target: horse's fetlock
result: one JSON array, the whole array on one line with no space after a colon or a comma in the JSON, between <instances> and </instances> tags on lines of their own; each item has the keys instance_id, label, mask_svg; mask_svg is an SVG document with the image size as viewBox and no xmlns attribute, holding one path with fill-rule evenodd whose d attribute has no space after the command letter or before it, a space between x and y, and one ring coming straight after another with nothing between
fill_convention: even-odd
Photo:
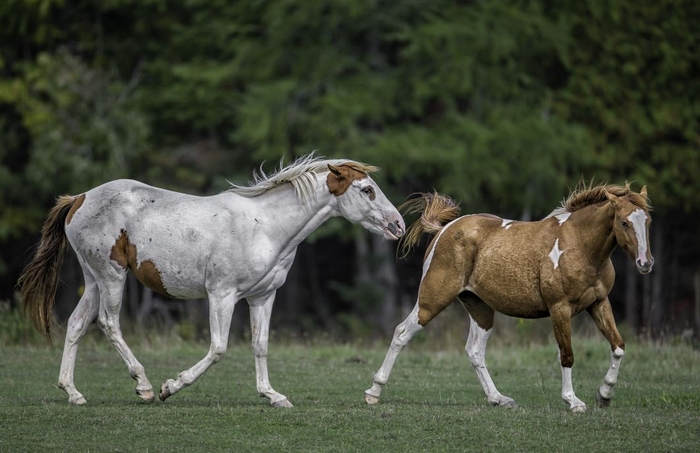
<instances>
[{"instance_id":1,"label":"horse's fetlock","mask_svg":"<svg viewBox=\"0 0 700 453\"><path fill-rule=\"evenodd\" d=\"M144 375L145 373L145 369L141 366L131 366L133 367L129 367L129 373L131 377L135 380L138 380L140 376Z\"/></svg>"},{"instance_id":2,"label":"horse's fetlock","mask_svg":"<svg viewBox=\"0 0 700 453\"><path fill-rule=\"evenodd\" d=\"M386 384L388 380L388 376L377 373L373 378L373 383L378 384L382 386Z\"/></svg>"}]
</instances>

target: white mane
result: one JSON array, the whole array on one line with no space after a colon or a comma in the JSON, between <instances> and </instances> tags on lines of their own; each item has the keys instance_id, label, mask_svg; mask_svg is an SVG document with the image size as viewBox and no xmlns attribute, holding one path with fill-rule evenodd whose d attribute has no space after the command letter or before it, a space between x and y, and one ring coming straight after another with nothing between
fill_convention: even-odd
<instances>
[{"instance_id":1,"label":"white mane","mask_svg":"<svg viewBox=\"0 0 700 453\"><path fill-rule=\"evenodd\" d=\"M570 214L570 212L562 203L562 206L557 207L549 214L544 218L546 219L560 215L565 214Z\"/></svg>"},{"instance_id":2,"label":"white mane","mask_svg":"<svg viewBox=\"0 0 700 453\"><path fill-rule=\"evenodd\" d=\"M360 171L367 173L377 171L377 167L346 159L328 159L312 154L297 159L285 168L281 159L280 168L271 175L267 175L261 168L253 174L253 180L247 187L228 182L232 185L226 192L232 192L245 197L256 197L274 188L288 183L292 185L297 196L306 204L314 192L316 173L328 171L328 166L350 165Z\"/></svg>"}]
</instances>

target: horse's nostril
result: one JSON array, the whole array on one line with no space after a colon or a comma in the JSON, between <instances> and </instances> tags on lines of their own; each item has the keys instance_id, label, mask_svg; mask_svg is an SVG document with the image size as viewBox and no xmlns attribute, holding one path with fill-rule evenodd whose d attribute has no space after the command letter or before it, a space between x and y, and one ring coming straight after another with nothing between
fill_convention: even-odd
<instances>
[{"instance_id":1,"label":"horse's nostril","mask_svg":"<svg viewBox=\"0 0 700 453\"><path fill-rule=\"evenodd\" d=\"M396 236L402 236L404 232L404 231L401 225L400 221L396 220L394 223L396 231L394 234L398 235Z\"/></svg>"},{"instance_id":2,"label":"horse's nostril","mask_svg":"<svg viewBox=\"0 0 700 453\"><path fill-rule=\"evenodd\" d=\"M404 233L403 229L399 221L395 221L393 222L389 222L386 227L391 233L392 234L397 237L401 237Z\"/></svg>"}]
</instances>

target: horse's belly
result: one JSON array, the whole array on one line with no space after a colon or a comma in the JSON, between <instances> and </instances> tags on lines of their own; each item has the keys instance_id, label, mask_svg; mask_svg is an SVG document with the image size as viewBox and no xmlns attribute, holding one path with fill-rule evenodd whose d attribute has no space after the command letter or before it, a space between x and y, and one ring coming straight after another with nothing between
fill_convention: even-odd
<instances>
[{"instance_id":1,"label":"horse's belly","mask_svg":"<svg viewBox=\"0 0 700 453\"><path fill-rule=\"evenodd\" d=\"M536 274L528 269L511 266L493 266L489 264L485 266L476 266L470 280L470 290L495 310L508 316L524 318L539 318L549 316L549 312L546 304L542 298L539 288L539 281Z\"/></svg>"},{"instance_id":2,"label":"horse's belly","mask_svg":"<svg viewBox=\"0 0 700 453\"><path fill-rule=\"evenodd\" d=\"M187 262L176 260L168 260L152 258L143 261L130 263L129 268L141 283L158 293L180 299L191 299L202 298L206 296L204 281L204 276L196 262Z\"/></svg>"}]
</instances>

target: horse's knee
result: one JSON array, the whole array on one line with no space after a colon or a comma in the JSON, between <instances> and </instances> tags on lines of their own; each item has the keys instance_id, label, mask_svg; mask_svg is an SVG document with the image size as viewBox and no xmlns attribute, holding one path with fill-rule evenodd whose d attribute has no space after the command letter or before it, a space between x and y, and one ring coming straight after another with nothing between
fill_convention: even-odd
<instances>
[{"instance_id":1,"label":"horse's knee","mask_svg":"<svg viewBox=\"0 0 700 453\"><path fill-rule=\"evenodd\" d=\"M268 349L267 345L257 344L257 343L253 345L253 353L256 358L262 358L267 357L268 353Z\"/></svg>"},{"instance_id":2,"label":"horse's knee","mask_svg":"<svg viewBox=\"0 0 700 453\"><path fill-rule=\"evenodd\" d=\"M625 352L624 348L624 344L623 343L622 347L616 347L615 350L612 351L612 354L615 359L620 359L624 356Z\"/></svg>"}]
</instances>

